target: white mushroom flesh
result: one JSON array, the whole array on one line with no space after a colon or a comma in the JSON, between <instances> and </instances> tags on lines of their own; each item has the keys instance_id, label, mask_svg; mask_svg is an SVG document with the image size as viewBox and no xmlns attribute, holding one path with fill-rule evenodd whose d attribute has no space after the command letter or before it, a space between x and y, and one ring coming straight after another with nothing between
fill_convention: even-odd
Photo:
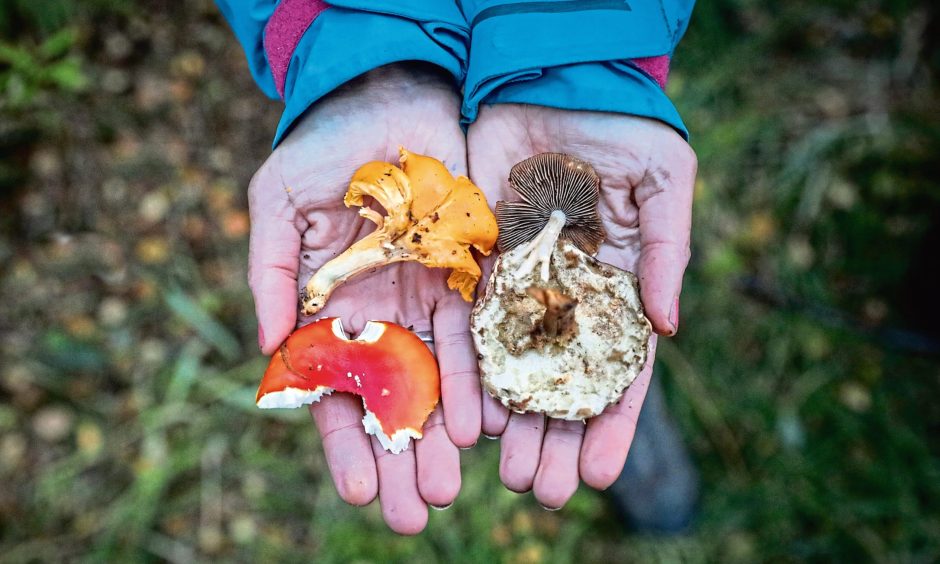
<instances>
[{"instance_id":1,"label":"white mushroom flesh","mask_svg":"<svg viewBox=\"0 0 940 564\"><path fill-rule=\"evenodd\" d=\"M525 264L534 251L525 244L499 257L482 299L473 310L471 327L478 354L481 378L485 390L515 412L540 412L556 418L581 420L601 413L606 406L618 400L646 364L651 325L643 313L636 278L633 274L600 262L579 250L572 242L562 239L554 243L549 263L550 276L544 278L532 270L521 276L516 276L518 265ZM574 311L575 331L564 338L543 338L539 336L546 308L528 292L531 287L546 287L578 301Z\"/></svg>"}]
</instances>

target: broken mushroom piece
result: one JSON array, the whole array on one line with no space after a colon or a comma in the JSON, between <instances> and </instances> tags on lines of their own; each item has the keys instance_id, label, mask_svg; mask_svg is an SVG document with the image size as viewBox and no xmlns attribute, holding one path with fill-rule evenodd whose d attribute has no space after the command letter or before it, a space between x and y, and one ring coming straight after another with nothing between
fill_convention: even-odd
<instances>
[{"instance_id":1,"label":"broken mushroom piece","mask_svg":"<svg viewBox=\"0 0 940 564\"><path fill-rule=\"evenodd\" d=\"M406 449L411 438L421 439L423 425L437 404L440 394L440 382L437 362L428 347L411 331L390 322L369 321L356 339L350 339L344 330L340 318L324 318L295 331L273 356L257 392L256 402L259 408L294 408L316 402L335 391L352 393L362 397L365 413L363 424L367 433L375 435L386 450L396 454Z\"/></svg>"},{"instance_id":2,"label":"broken mushroom piece","mask_svg":"<svg viewBox=\"0 0 940 564\"><path fill-rule=\"evenodd\" d=\"M500 254L482 297L471 314L471 328L478 355L481 380L486 391L514 412L535 412L570 420L580 420L600 414L607 406L620 398L645 365L651 326L643 312L636 276L592 258L605 236L596 208L599 194L599 178L588 163L567 155L541 154L513 166L509 181L523 201L497 203Z\"/></svg>"},{"instance_id":3,"label":"broken mushroom piece","mask_svg":"<svg viewBox=\"0 0 940 564\"><path fill-rule=\"evenodd\" d=\"M441 161L400 148L400 168L387 162L371 162L359 168L354 175L344 201L347 207L360 206L359 215L377 224L376 230L355 243L340 255L324 264L310 279L301 294L304 315L311 315L322 309L333 290L352 276L373 268L401 261L416 261L427 266L453 269L447 281L449 289L458 290L466 301L471 301L481 272L471 252L471 246L485 256L489 254L497 238L497 223L482 192L464 176L453 177ZM387 215L383 216L365 205L364 196L370 196L384 208Z\"/></svg>"}]
</instances>

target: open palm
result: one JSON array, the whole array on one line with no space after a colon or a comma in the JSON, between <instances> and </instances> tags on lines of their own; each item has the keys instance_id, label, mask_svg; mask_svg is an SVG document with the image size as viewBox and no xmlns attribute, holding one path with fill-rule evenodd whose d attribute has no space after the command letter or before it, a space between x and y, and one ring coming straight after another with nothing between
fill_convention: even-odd
<instances>
[{"instance_id":1,"label":"open palm","mask_svg":"<svg viewBox=\"0 0 940 564\"><path fill-rule=\"evenodd\" d=\"M683 273L688 262L692 196L696 165L695 153L673 129L657 121L619 114L562 110L536 106L507 104L485 107L468 132L468 150L471 178L486 194L491 204L499 200L517 200L506 179L513 164L543 151L567 153L592 163L601 180L599 211L608 234L596 258L639 275L643 305L656 333L674 335L678 324L678 301ZM623 468L652 371L657 339L652 337L647 365L619 402L585 424L547 418L539 414L511 414L487 394L483 398L483 432L491 436L502 435L500 477L509 489L520 492L532 489L539 502L548 509L562 507L576 490L580 479L600 490L611 485Z\"/></svg>"},{"instance_id":2,"label":"open palm","mask_svg":"<svg viewBox=\"0 0 940 564\"><path fill-rule=\"evenodd\" d=\"M342 204L352 173L365 162L377 160L397 163L398 146L442 160L453 174L466 174L466 141L459 127L459 96L449 79L430 69L411 65L379 68L336 91L313 106L253 178L249 191L251 222L249 281L255 299L261 350L271 355L294 328L313 320L298 315L298 292L315 270L376 227ZM469 305L445 285L447 270L426 268L416 263L399 263L359 275L337 289L319 315L341 317L347 332L355 336L369 320L388 320L418 331L434 330L436 354L441 369L443 401L424 426L424 437L400 455L391 455L363 431L361 400L343 393L330 396L311 406L335 485L342 499L357 505L368 504L378 494L386 522L396 532L414 534L425 528L428 504L445 507L455 499L460 487L459 448L474 445L480 432L480 388L474 370L476 360L468 328Z\"/></svg>"}]
</instances>

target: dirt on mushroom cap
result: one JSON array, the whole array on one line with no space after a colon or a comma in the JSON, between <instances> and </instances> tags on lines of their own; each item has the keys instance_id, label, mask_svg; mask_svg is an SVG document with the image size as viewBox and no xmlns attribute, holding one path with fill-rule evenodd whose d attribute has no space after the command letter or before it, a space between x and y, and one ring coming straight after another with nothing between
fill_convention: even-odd
<instances>
[{"instance_id":1,"label":"dirt on mushroom cap","mask_svg":"<svg viewBox=\"0 0 940 564\"><path fill-rule=\"evenodd\" d=\"M471 319L471 327L478 354L481 379L486 391L514 412L542 412L552 417L579 420L599 414L605 407L619 398L645 366L651 327L642 310L636 277L630 273L600 262L582 252L569 241L559 240L555 247L549 288L578 302L574 310L574 327L568 335L545 339L541 326L547 308L527 291L543 285L534 271L520 280L511 274L521 249L499 256L483 298L475 307Z\"/></svg>"},{"instance_id":2,"label":"dirt on mushroom cap","mask_svg":"<svg viewBox=\"0 0 940 564\"><path fill-rule=\"evenodd\" d=\"M517 412L537 412L564 419L581 420L601 413L606 406L617 400L645 366L651 327L643 312L636 276L591 258L606 236L597 211L601 180L590 164L569 155L545 152L516 164L510 173L510 183L522 201L497 203L500 254L481 300L472 312L471 327L478 354L481 379L486 390L510 409Z\"/></svg>"}]
</instances>

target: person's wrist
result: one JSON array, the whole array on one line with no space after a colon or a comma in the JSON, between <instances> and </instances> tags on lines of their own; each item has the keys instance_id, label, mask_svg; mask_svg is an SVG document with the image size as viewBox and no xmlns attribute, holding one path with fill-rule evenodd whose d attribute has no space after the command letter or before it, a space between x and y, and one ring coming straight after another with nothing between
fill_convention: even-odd
<instances>
[{"instance_id":1,"label":"person's wrist","mask_svg":"<svg viewBox=\"0 0 940 564\"><path fill-rule=\"evenodd\" d=\"M458 133L460 95L451 75L436 65L419 62L406 62L381 66L352 79L311 105L298 120L284 142L304 137L313 131L335 131L350 134L354 131L365 139L376 126L408 131L420 124L445 124L452 121Z\"/></svg>"},{"instance_id":2,"label":"person's wrist","mask_svg":"<svg viewBox=\"0 0 940 564\"><path fill-rule=\"evenodd\" d=\"M368 96L378 102L399 104L407 103L452 105L460 96L459 90L451 74L441 67L428 63L417 61L407 61L382 66L371 70L351 81L336 91L336 93L354 93Z\"/></svg>"}]
</instances>

